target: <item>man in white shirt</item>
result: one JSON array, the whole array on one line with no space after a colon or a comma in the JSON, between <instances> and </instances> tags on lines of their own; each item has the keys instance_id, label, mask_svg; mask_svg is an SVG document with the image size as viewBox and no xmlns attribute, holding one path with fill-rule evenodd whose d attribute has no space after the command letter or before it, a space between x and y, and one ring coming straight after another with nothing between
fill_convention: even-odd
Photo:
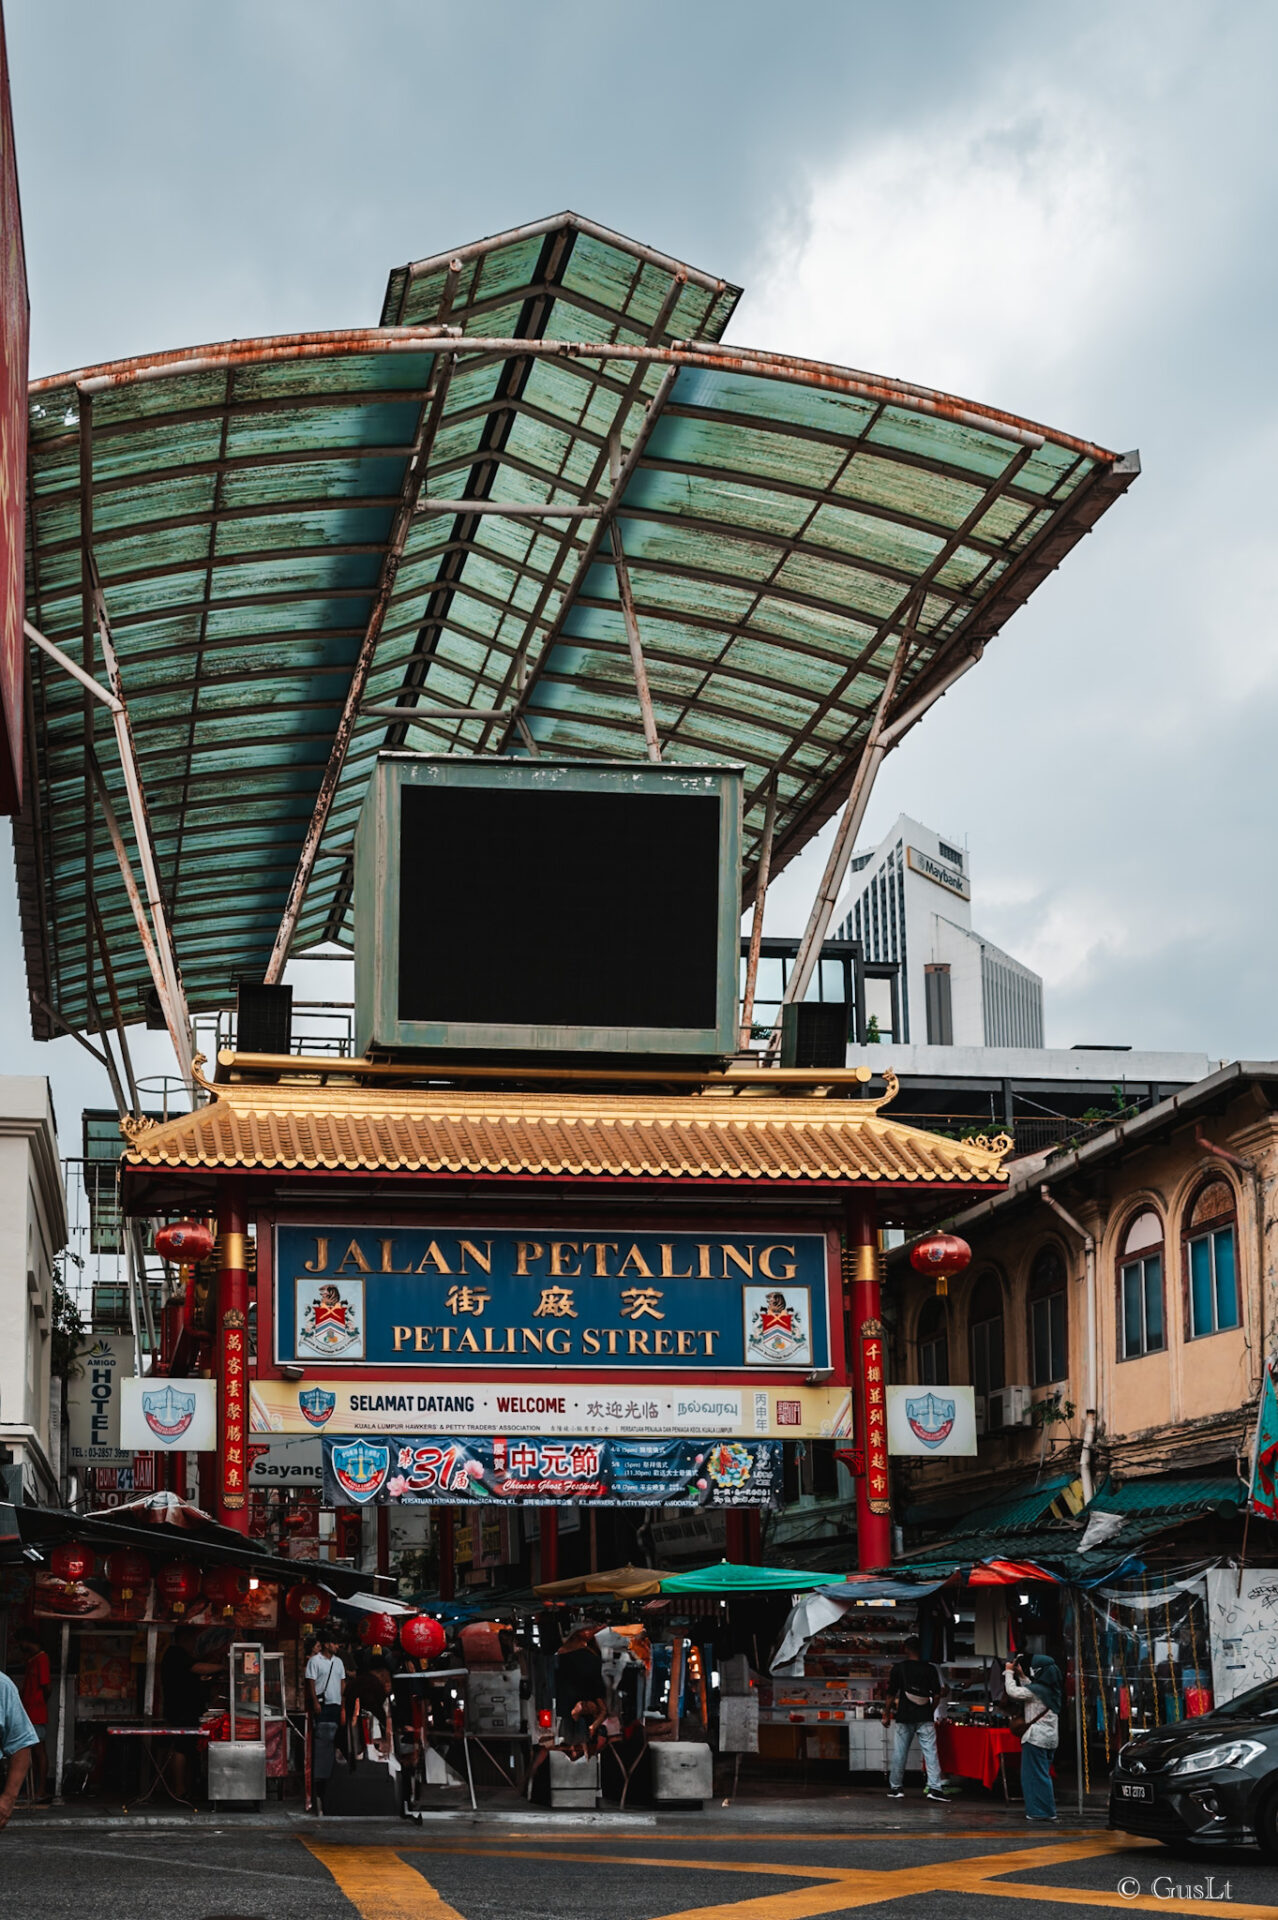
<instances>
[{"instance_id":1,"label":"man in white shirt","mask_svg":"<svg viewBox=\"0 0 1278 1920\"><path fill-rule=\"evenodd\" d=\"M312 1725L312 1754L313 1812L322 1813L325 1791L333 1774L338 1731L343 1719L343 1700L346 1676L344 1664L338 1654L333 1633L329 1630L320 1634L317 1649L306 1663L305 1674L307 1703Z\"/></svg>"}]
</instances>

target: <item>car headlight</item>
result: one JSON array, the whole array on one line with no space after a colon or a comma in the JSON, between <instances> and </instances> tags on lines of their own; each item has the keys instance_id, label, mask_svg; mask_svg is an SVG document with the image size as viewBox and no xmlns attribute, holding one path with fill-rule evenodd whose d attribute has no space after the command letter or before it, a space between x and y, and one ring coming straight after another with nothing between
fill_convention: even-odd
<instances>
[{"instance_id":1,"label":"car headlight","mask_svg":"<svg viewBox=\"0 0 1278 1920\"><path fill-rule=\"evenodd\" d=\"M1262 1744L1251 1740L1241 1739L1193 1752L1178 1760L1168 1770L1174 1775L1191 1775L1218 1769L1245 1767L1261 1756L1266 1750Z\"/></svg>"}]
</instances>

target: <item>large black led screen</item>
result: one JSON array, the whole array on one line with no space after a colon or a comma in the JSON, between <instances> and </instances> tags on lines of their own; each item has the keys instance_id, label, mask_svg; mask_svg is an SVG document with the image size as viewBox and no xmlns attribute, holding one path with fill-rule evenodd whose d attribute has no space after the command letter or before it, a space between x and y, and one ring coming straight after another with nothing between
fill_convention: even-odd
<instances>
[{"instance_id":1,"label":"large black led screen","mask_svg":"<svg viewBox=\"0 0 1278 1920\"><path fill-rule=\"evenodd\" d=\"M479 786L405 786L401 791L399 1018L408 1021L544 1026L710 1029L717 1023L720 803L717 795L535 791Z\"/></svg>"}]
</instances>

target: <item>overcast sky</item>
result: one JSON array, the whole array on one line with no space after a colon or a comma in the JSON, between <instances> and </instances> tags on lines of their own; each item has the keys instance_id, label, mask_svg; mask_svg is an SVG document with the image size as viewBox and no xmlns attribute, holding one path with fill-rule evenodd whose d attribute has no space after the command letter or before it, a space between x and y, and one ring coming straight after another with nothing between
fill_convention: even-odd
<instances>
[{"instance_id":1,"label":"overcast sky","mask_svg":"<svg viewBox=\"0 0 1278 1920\"><path fill-rule=\"evenodd\" d=\"M1277 1054L1271 1008L1276 911L1272 846L1278 663L1271 598L1278 394L1274 365L1278 10L1271 2L1040 5L979 0L595 5L295 0L7 0L7 19L32 311L32 374L233 335L375 323L390 266L568 206L746 286L730 337L943 387L1143 457L1144 476L884 769L866 823L868 842L905 809L971 846L975 925L1045 975L1049 1044L1110 1041L1254 1058ZM105 1080L68 1039L40 1048L29 1040L11 890L0 886L9 1071L54 1071L66 1147L83 1102L109 1102ZM797 861L775 889L771 930L801 926L822 855ZM164 1069L166 1046L152 1037L147 1063Z\"/></svg>"}]
</instances>

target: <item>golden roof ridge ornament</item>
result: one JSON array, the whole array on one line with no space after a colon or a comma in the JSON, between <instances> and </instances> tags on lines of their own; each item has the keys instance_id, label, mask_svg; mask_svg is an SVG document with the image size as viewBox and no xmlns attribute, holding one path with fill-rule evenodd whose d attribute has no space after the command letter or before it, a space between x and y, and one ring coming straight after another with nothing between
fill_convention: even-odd
<instances>
[{"instance_id":1,"label":"golden roof ridge ornament","mask_svg":"<svg viewBox=\"0 0 1278 1920\"><path fill-rule=\"evenodd\" d=\"M867 1112L877 1114L881 1108L892 1102L898 1095L900 1088L899 1078L891 1066L883 1069L884 1093L876 1099L867 1100L863 1097L858 1104L858 1113ZM866 1069L865 1076L867 1081L872 1077L870 1071Z\"/></svg>"},{"instance_id":2,"label":"golden roof ridge ornament","mask_svg":"<svg viewBox=\"0 0 1278 1920\"><path fill-rule=\"evenodd\" d=\"M220 1099L220 1090L216 1085L205 1078L201 1070L207 1063L207 1056L200 1052L192 1054L191 1064L192 1078L195 1084L201 1089L214 1101Z\"/></svg>"}]
</instances>

